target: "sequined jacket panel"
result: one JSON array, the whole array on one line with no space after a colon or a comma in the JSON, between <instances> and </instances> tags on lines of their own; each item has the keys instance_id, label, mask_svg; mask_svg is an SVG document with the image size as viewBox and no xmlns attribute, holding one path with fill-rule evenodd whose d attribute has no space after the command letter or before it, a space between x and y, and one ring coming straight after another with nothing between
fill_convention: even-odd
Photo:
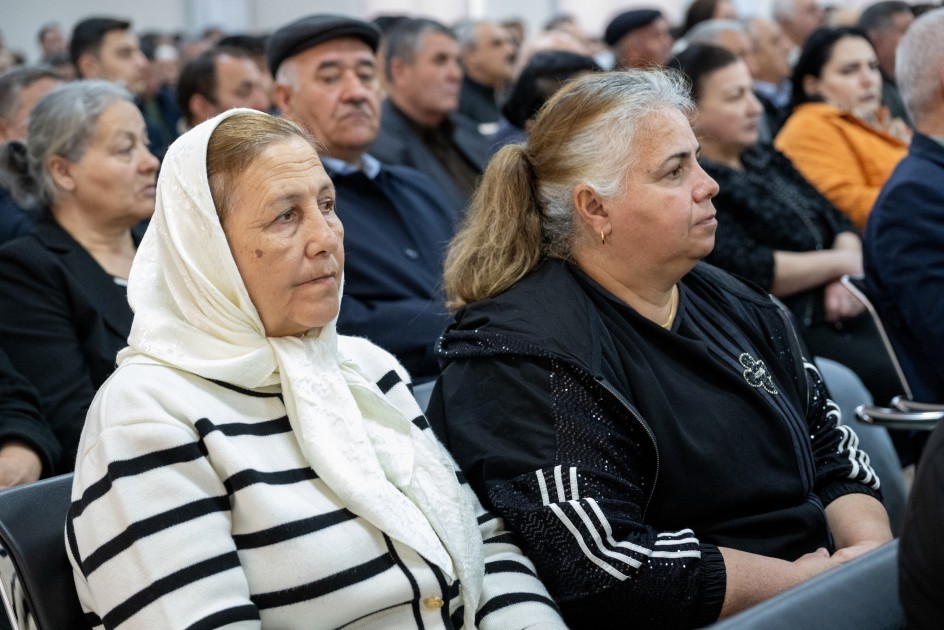
<instances>
[{"instance_id":1,"label":"sequined jacket panel","mask_svg":"<svg viewBox=\"0 0 944 630\"><path fill-rule=\"evenodd\" d=\"M647 522L646 513L662 465L653 434L632 400L645 393L622 390L603 359L610 338L598 313L564 262L551 259L503 294L464 308L438 345L444 368L427 413L439 437L447 444L480 497L504 516L510 529L516 532L571 627L610 627L617 620L628 627L667 628L697 627L717 619L725 591L724 561L716 546L700 541L692 530L660 531ZM789 383L787 392L806 418L812 441L797 445L810 468L807 486L824 505L845 494L857 491L877 496L878 481L860 453L854 433L839 425L838 409L826 398L819 374L801 357L796 339L779 309L763 295L704 263L683 279L685 287L722 301L740 317L756 323L773 348Z\"/></svg>"},{"instance_id":2,"label":"sequined jacket panel","mask_svg":"<svg viewBox=\"0 0 944 630\"><path fill-rule=\"evenodd\" d=\"M718 228L713 249L706 261L754 282L768 292L774 283L774 251L805 252L830 249L840 232L856 233L854 225L824 197L799 173L785 156L769 145L757 144L742 155L743 171L702 158L700 162L705 170L719 185L720 191L712 201L717 210ZM825 321L822 286L782 298L804 326Z\"/></svg>"}]
</instances>

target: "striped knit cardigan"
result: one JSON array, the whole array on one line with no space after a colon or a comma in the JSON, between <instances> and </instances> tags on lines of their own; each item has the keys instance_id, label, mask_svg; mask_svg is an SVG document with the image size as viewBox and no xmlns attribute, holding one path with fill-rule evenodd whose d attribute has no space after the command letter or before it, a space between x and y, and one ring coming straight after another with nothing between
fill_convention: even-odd
<instances>
[{"instance_id":1,"label":"striped knit cardigan","mask_svg":"<svg viewBox=\"0 0 944 630\"><path fill-rule=\"evenodd\" d=\"M80 600L94 628L458 628L464 624L460 584L415 552L348 510L303 458L278 391L247 391L164 366L133 364L121 366L97 394L80 445L65 536ZM477 508L486 564L481 600L475 619L480 628L563 628L556 606L499 519L484 511L463 479L464 491ZM408 389L402 368L378 348L377 355L360 362L386 398L432 437L432 433Z\"/></svg>"}]
</instances>

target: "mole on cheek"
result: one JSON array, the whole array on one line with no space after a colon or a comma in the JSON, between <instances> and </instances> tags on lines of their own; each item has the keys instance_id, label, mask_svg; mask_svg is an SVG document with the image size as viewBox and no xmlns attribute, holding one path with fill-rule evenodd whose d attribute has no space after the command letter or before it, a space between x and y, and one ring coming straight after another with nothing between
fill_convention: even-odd
<instances>
[{"instance_id":1,"label":"mole on cheek","mask_svg":"<svg viewBox=\"0 0 944 630\"><path fill-rule=\"evenodd\" d=\"M263 257L264 253L262 250L258 249L256 249L254 253L256 258L260 258Z\"/></svg>"}]
</instances>

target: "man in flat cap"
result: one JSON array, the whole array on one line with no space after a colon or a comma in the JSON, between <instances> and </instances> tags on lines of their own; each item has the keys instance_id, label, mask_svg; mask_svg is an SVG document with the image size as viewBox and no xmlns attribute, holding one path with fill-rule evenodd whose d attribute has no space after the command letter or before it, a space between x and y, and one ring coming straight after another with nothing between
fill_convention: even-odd
<instances>
[{"instance_id":1,"label":"man in flat cap","mask_svg":"<svg viewBox=\"0 0 944 630\"><path fill-rule=\"evenodd\" d=\"M375 55L381 33L372 23L335 15L313 15L296 20L275 32L268 41L267 58L275 80L274 101L284 115L307 129L323 147L321 159L337 190L337 211L345 230L345 293L337 326L340 333L364 336L396 355L417 382L437 375L438 367L432 345L450 321L440 287L445 246L453 235L459 207L446 204L447 195L428 178L410 168L383 164L366 152L379 133L381 96Z\"/></svg>"},{"instance_id":2,"label":"man in flat cap","mask_svg":"<svg viewBox=\"0 0 944 630\"><path fill-rule=\"evenodd\" d=\"M618 14L605 29L604 41L612 48L617 68L642 68L663 67L668 62L672 46L674 41L670 31L669 23L658 9L635 9Z\"/></svg>"}]
</instances>

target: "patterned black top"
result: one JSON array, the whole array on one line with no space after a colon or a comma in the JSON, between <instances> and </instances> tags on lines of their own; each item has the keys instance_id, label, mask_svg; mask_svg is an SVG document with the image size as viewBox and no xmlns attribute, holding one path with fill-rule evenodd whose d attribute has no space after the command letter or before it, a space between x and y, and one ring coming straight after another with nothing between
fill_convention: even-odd
<instances>
[{"instance_id":1,"label":"patterned black top","mask_svg":"<svg viewBox=\"0 0 944 630\"><path fill-rule=\"evenodd\" d=\"M785 156L769 145L759 144L747 150L742 156L744 172L701 158L702 167L719 183L720 191L713 201L717 211L718 228L714 248L707 261L752 281L768 291L772 285L774 274L774 254L775 250L801 252L828 249L841 231L856 232L853 224L843 215L802 176ZM821 287L783 299L805 327L824 320Z\"/></svg>"}]
</instances>

